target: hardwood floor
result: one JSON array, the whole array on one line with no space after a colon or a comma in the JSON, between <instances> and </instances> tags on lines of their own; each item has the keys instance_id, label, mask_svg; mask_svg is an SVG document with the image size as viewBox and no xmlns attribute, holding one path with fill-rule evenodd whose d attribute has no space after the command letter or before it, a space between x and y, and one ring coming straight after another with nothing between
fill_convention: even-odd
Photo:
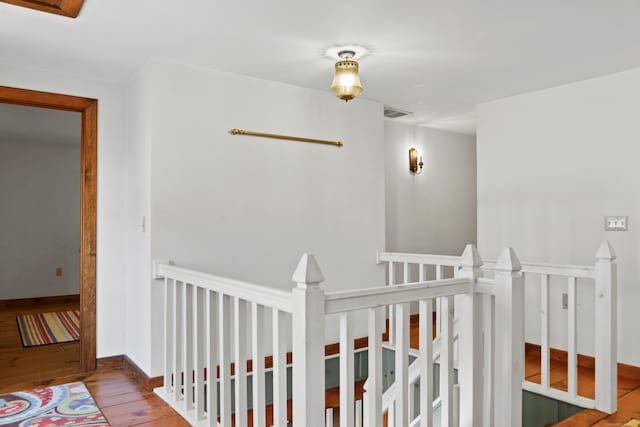
<instances>
[{"instance_id":1,"label":"hardwood floor","mask_svg":"<svg viewBox=\"0 0 640 427\"><path fill-rule=\"evenodd\" d=\"M79 368L79 342L23 348L17 326L16 315L20 314L50 312L79 309L79 295L72 296L22 300L0 301L0 390L16 389L24 384L38 384L34 381L51 380L61 375L78 372ZM47 378L38 377L46 372Z\"/></svg>"},{"instance_id":2,"label":"hardwood floor","mask_svg":"<svg viewBox=\"0 0 640 427\"><path fill-rule=\"evenodd\" d=\"M135 372L128 368L121 356L100 360L97 371L84 373L79 372L80 362L79 343L69 343L23 348L17 328L16 315L26 313L49 312L76 309L80 306L78 296L43 300L0 301L0 394L45 386L61 384L77 381L84 381L111 426L190 426L181 417L141 383Z\"/></svg>"},{"instance_id":3,"label":"hardwood floor","mask_svg":"<svg viewBox=\"0 0 640 427\"><path fill-rule=\"evenodd\" d=\"M189 426L186 422L142 383L136 373L126 364L121 356L100 360L97 371L85 373L79 372L79 343L69 343L27 348L23 348L17 329L15 316L19 314L77 309L79 304L78 297L68 297L45 302L39 300L14 302L0 301L0 393L4 393L76 381L84 381L97 403L112 426ZM632 418L640 418L640 369L625 369L620 371L618 388L619 402L619 411L611 416L592 410L586 410L556 425L560 427L604 427L621 426ZM579 370L578 393L589 398L594 398L594 368L583 362ZM551 361L551 386L565 391L567 386L567 375L566 362L559 358ZM529 381L540 382L540 352L528 351L526 355L526 376ZM339 389L327 390L326 400L327 406L335 408L334 419L339 420ZM411 346L417 349L418 331L417 322L411 321ZM362 384L356 384L357 400L362 394ZM267 416L271 419L271 407L267 407Z\"/></svg>"}]
</instances>

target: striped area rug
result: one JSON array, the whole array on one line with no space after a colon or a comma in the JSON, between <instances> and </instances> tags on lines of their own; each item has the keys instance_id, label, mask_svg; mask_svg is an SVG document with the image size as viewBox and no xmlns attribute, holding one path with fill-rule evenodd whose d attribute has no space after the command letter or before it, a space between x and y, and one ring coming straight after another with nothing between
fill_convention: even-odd
<instances>
[{"instance_id":1,"label":"striped area rug","mask_svg":"<svg viewBox=\"0 0 640 427\"><path fill-rule=\"evenodd\" d=\"M74 341L78 341L80 336L80 314L78 310L61 312L30 314L17 315L17 321L22 341L24 347L28 347L35 346Z\"/></svg>"}]
</instances>

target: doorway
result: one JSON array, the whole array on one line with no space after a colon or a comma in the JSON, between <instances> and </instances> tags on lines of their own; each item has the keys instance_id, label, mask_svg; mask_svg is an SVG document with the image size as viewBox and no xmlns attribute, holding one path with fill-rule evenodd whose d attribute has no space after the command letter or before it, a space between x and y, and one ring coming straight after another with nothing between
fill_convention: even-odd
<instances>
[{"instance_id":1,"label":"doorway","mask_svg":"<svg viewBox=\"0 0 640 427\"><path fill-rule=\"evenodd\" d=\"M96 369L96 263L97 259L96 248L97 220L97 117L98 101L94 99L37 91L0 86L0 102L19 105L77 112L81 113L80 186L80 252L79 257L80 271L79 276L80 298L80 371L91 371Z\"/></svg>"}]
</instances>

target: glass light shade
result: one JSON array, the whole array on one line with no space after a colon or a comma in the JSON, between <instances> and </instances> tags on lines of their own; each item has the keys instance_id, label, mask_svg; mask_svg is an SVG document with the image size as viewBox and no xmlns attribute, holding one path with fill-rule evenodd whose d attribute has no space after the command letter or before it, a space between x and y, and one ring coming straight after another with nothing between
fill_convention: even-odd
<instances>
[{"instance_id":1,"label":"glass light shade","mask_svg":"<svg viewBox=\"0 0 640 427\"><path fill-rule=\"evenodd\" d=\"M413 147L409 149L409 168L410 172L414 174L418 172L419 165L418 160L418 150Z\"/></svg>"},{"instance_id":2,"label":"glass light shade","mask_svg":"<svg viewBox=\"0 0 640 427\"><path fill-rule=\"evenodd\" d=\"M362 88L358 73L358 62L351 60L344 60L336 63L335 66L335 76L331 88L336 97L345 101L348 101L356 97L361 94Z\"/></svg>"}]
</instances>

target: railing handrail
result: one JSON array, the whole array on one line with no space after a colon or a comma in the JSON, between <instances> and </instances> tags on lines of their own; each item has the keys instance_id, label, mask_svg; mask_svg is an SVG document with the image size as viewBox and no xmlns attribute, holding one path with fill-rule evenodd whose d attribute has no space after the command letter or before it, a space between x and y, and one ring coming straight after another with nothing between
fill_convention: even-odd
<instances>
[{"instance_id":1,"label":"railing handrail","mask_svg":"<svg viewBox=\"0 0 640 427\"><path fill-rule=\"evenodd\" d=\"M472 280L465 278L455 278L432 281L417 282L389 287L378 287L347 291L330 292L325 294L325 314L332 314L382 306L390 304L399 304L426 299L441 297L452 296L467 293L471 290Z\"/></svg>"},{"instance_id":2,"label":"railing handrail","mask_svg":"<svg viewBox=\"0 0 640 427\"><path fill-rule=\"evenodd\" d=\"M523 273L536 274L546 274L552 276L595 279L595 270L594 266L533 262L522 262L521 264ZM377 255L377 263L388 262L431 265L459 267L461 262L461 257L457 256L391 252L379 252ZM494 270L497 260L484 260L483 265L480 267L484 270Z\"/></svg>"},{"instance_id":3,"label":"railing handrail","mask_svg":"<svg viewBox=\"0 0 640 427\"><path fill-rule=\"evenodd\" d=\"M536 274L544 274L552 276L595 279L595 268L592 266L565 264L541 263L522 262L521 264L523 273ZM485 260L482 269L485 270L495 270L496 260Z\"/></svg>"},{"instance_id":4,"label":"railing handrail","mask_svg":"<svg viewBox=\"0 0 640 427\"><path fill-rule=\"evenodd\" d=\"M284 290L215 275L185 268L169 264L160 263L155 265L155 276L158 278L166 278L179 281L224 294L231 297L236 297L248 301L255 302L264 306L274 308L281 311L292 313L293 307L291 291Z\"/></svg>"},{"instance_id":5,"label":"railing handrail","mask_svg":"<svg viewBox=\"0 0 640 427\"><path fill-rule=\"evenodd\" d=\"M460 263L460 256L439 255L428 254L408 253L386 252L377 252L377 264L384 262L405 262L419 264L421 264L451 266L458 266Z\"/></svg>"}]
</instances>

